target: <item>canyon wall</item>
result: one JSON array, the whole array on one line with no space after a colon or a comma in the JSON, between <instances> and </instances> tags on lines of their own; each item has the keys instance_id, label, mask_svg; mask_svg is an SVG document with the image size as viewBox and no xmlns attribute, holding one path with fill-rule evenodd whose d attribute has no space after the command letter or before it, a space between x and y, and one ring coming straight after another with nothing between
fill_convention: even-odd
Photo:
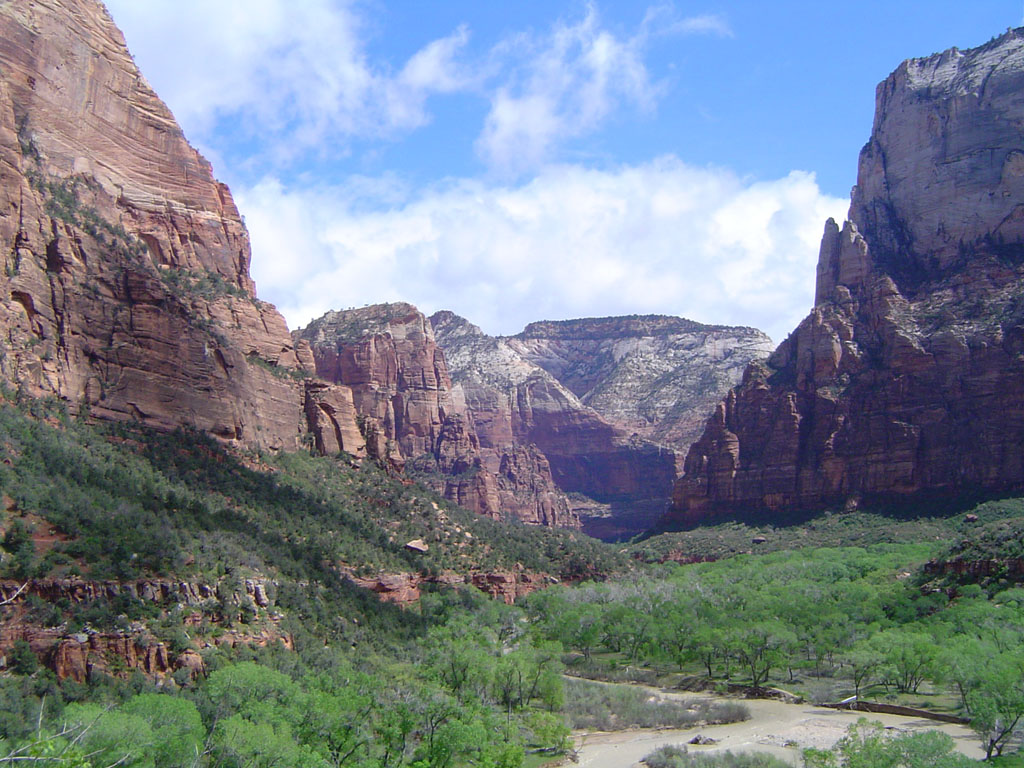
<instances>
[{"instance_id":1,"label":"canyon wall","mask_svg":"<svg viewBox=\"0 0 1024 768\"><path fill-rule=\"evenodd\" d=\"M981 47L906 61L878 87L873 132L862 152L847 223L827 222L819 256L815 308L765 363L750 366L741 384L729 392L688 454L665 525L690 524L724 514L768 518L788 511L849 507L868 502L909 501L971 493L1020 490L1024 480L1024 202L1024 30L1013 30Z\"/></svg>"},{"instance_id":2,"label":"canyon wall","mask_svg":"<svg viewBox=\"0 0 1024 768\"><path fill-rule=\"evenodd\" d=\"M668 447L656 445L632 431L612 423L581 402L574 393L518 349L514 338L492 337L452 312L440 312L431 317L438 343L444 351L453 380L473 418L481 447L505 451L511 446L534 446L546 459L557 487L573 495L574 504L583 516L584 531L603 538L627 536L642 531L662 514L676 474L677 453Z\"/></svg>"},{"instance_id":3,"label":"canyon wall","mask_svg":"<svg viewBox=\"0 0 1024 768\"><path fill-rule=\"evenodd\" d=\"M430 485L461 506L496 519L509 518L532 524L579 528L579 518L571 512L565 495L555 486L546 457L532 445L481 440L474 414L468 409L461 388L453 387L444 354L436 343L431 323L412 304L396 303L328 313L294 334L297 346L311 348L317 376L353 392L353 404L371 456Z\"/></svg>"},{"instance_id":4,"label":"canyon wall","mask_svg":"<svg viewBox=\"0 0 1024 768\"><path fill-rule=\"evenodd\" d=\"M604 419L645 439L677 450L681 456L699 436L707 419L725 392L740 382L744 370L752 361L766 359L774 347L769 336L753 328L706 325L678 317L647 315L530 323L521 333L507 339L509 346L553 376L585 405L597 411Z\"/></svg>"},{"instance_id":5,"label":"canyon wall","mask_svg":"<svg viewBox=\"0 0 1024 768\"><path fill-rule=\"evenodd\" d=\"M247 232L227 188L213 178L209 163L188 144L175 120L138 71L119 32L102 5L94 0L0 1L0 244L4 268L0 274L0 378L32 396L52 395L66 400L72 409L105 419L133 419L160 429L188 425L250 447L297 448L307 429L302 378L313 368L309 351L293 344L282 317L271 305L258 301L249 272L250 248Z\"/></svg>"}]
</instances>

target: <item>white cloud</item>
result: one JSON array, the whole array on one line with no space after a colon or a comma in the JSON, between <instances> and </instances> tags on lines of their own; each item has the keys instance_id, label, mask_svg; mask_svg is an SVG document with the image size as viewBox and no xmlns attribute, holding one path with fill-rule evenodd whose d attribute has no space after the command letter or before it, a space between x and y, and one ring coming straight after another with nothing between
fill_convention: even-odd
<instances>
[{"instance_id":1,"label":"white cloud","mask_svg":"<svg viewBox=\"0 0 1024 768\"><path fill-rule=\"evenodd\" d=\"M396 74L385 65L369 61L364 51L365 30L348 2L325 0L146 0L106 0L109 7L147 73L188 132L206 139L221 118L231 118L236 125L245 125L257 140L298 143L297 152L321 143L411 130L430 121L423 104L431 94L455 91L472 81L461 69L457 56L469 37L463 27L417 51Z\"/></svg>"},{"instance_id":2,"label":"white cloud","mask_svg":"<svg viewBox=\"0 0 1024 768\"><path fill-rule=\"evenodd\" d=\"M652 79L645 62L653 39L674 35L732 35L726 20L714 14L680 18L671 4L651 5L633 34L616 34L604 26L595 5L587 4L583 16L573 21L557 20L544 32L511 33L474 54L469 51L470 30L465 25L426 43L403 63L372 59L367 52L368 31L355 0L123 0L106 2L156 88L190 136L216 159L219 145L244 138L252 155L248 166L285 166L312 153L330 157L348 153L353 139L394 140L432 121L427 99L437 94L471 93L489 106L475 145L477 155L494 171L508 178L535 170L556 157L567 142L595 132L620 110L653 112L663 87Z\"/></svg>"},{"instance_id":3,"label":"white cloud","mask_svg":"<svg viewBox=\"0 0 1024 768\"><path fill-rule=\"evenodd\" d=\"M734 33L726 20L717 14L705 14L673 21L664 28L664 32L674 34L711 34L723 37L733 37Z\"/></svg>"},{"instance_id":4,"label":"white cloud","mask_svg":"<svg viewBox=\"0 0 1024 768\"><path fill-rule=\"evenodd\" d=\"M615 109L626 104L646 110L653 109L656 92L643 61L645 33L629 39L620 39L601 27L596 7L589 6L585 17L575 24L557 23L549 34L542 37L522 35L510 39L495 52L508 63L503 84L494 91L483 131L477 142L477 153L491 166L508 173L515 173L534 168L549 158L560 142L592 132Z\"/></svg>"},{"instance_id":5,"label":"white cloud","mask_svg":"<svg viewBox=\"0 0 1024 768\"><path fill-rule=\"evenodd\" d=\"M554 157L564 143L597 131L613 114L627 107L653 113L662 87L652 79L645 62L652 38L694 34L732 37L732 31L724 17L712 14L679 18L671 4L650 6L634 35L618 37L603 26L596 6L588 3L584 17L575 23L557 22L546 35L520 34L497 46L492 54L500 61L501 83L491 91L489 112L476 145L477 153L491 168L509 176L535 170Z\"/></svg>"},{"instance_id":6,"label":"white cloud","mask_svg":"<svg viewBox=\"0 0 1024 768\"><path fill-rule=\"evenodd\" d=\"M749 182L726 170L692 168L673 157L604 172L570 165L548 167L527 184L500 186L460 179L396 203L396 184L378 185L390 202L382 211L366 213L367 198L355 196L350 186L291 189L272 179L237 194L253 235L253 271L262 297L275 302L295 328L326 311L380 301L409 300L426 312L450 308L493 333L515 333L531 320L638 313L674 314L709 323L754 325L780 341L808 311L813 299L814 266L825 218L842 218L848 202L822 195L812 175L796 171L776 181ZM373 195L374 185L362 180L360 190Z\"/></svg>"}]
</instances>

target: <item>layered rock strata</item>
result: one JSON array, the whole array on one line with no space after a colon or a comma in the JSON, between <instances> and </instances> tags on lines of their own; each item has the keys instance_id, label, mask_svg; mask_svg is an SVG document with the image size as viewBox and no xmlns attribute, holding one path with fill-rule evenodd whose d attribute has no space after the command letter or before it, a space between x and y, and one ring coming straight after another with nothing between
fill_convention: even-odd
<instances>
[{"instance_id":1,"label":"layered rock strata","mask_svg":"<svg viewBox=\"0 0 1024 768\"><path fill-rule=\"evenodd\" d=\"M819 256L815 308L765 364L749 367L741 385L730 391L687 456L684 478L676 485L671 523L700 521L722 513L767 517L782 511L851 506L870 500L910 499L967 492L1018 489L1024 484L1024 193L1024 30L1013 30L981 47L906 61L877 88L874 130L862 153L847 223L827 222Z\"/></svg>"},{"instance_id":2,"label":"layered rock strata","mask_svg":"<svg viewBox=\"0 0 1024 768\"><path fill-rule=\"evenodd\" d=\"M587 517L583 522L585 532L608 538L626 536L643 530L663 512L676 472L676 454L672 449L649 442L634 432L607 421L537 363L530 360L512 339L486 336L479 328L450 312L440 312L430 318L439 344L444 349L449 369L476 427L481 448L507 452L513 446L534 446L548 460L555 483L564 491L589 497L576 505L579 510L594 509L589 499L606 503L603 515Z\"/></svg>"},{"instance_id":3,"label":"layered rock strata","mask_svg":"<svg viewBox=\"0 0 1024 768\"><path fill-rule=\"evenodd\" d=\"M250 447L298 448L307 429L302 378L313 369L308 350L293 344L284 321L273 307L257 300L249 273L249 238L228 189L214 179L209 163L188 144L174 118L139 73L116 26L98 0L0 1L0 245L4 267L0 274L0 378L33 396L54 395L97 418L139 421L164 430L185 424ZM351 437L355 425L347 424L339 431Z\"/></svg>"},{"instance_id":4,"label":"layered rock strata","mask_svg":"<svg viewBox=\"0 0 1024 768\"><path fill-rule=\"evenodd\" d=\"M411 304L396 303L328 313L294 334L297 346L311 348L317 376L352 392L352 404L365 437L368 454L433 485L449 499L480 514L547 526L578 527L579 521L570 511L566 498L552 482L551 470L545 456L531 445L481 443L479 429L459 387L453 387L444 354L437 345L431 323Z\"/></svg>"},{"instance_id":5,"label":"layered rock strata","mask_svg":"<svg viewBox=\"0 0 1024 768\"><path fill-rule=\"evenodd\" d=\"M472 585L492 598L511 605L534 592L560 582L557 578L548 575L516 571L494 571L474 573L467 575L445 572L431 576L410 573L382 574L372 578L349 576L350 580L357 585L374 592L384 601L406 606L414 605L421 597L421 586L425 584L442 585L450 587L466 584Z\"/></svg>"},{"instance_id":6,"label":"layered rock strata","mask_svg":"<svg viewBox=\"0 0 1024 768\"><path fill-rule=\"evenodd\" d=\"M256 626L222 631L210 642L219 646L283 644L287 649L292 647L292 638L280 630L269 583L262 579L247 579L232 588L223 582L217 585L158 579L142 579L135 581L93 581L81 579L43 579L24 582L0 580L0 602L3 620L0 624L0 669L8 663L2 649L11 649L19 642L25 642L40 662L55 673L58 679L86 682L109 676L126 678L136 671L157 680L182 670L192 678L205 673L205 663L195 647L174 651L157 638L140 621L118 631L98 631L89 627L69 632L66 622L54 627L40 627L32 618L31 605L40 601L66 607L120 599L137 600L151 605L163 612L174 610L184 611L184 623L193 629L212 619L215 624L223 623L226 612L236 611L244 604L251 605L263 618Z\"/></svg>"},{"instance_id":7,"label":"layered rock strata","mask_svg":"<svg viewBox=\"0 0 1024 768\"><path fill-rule=\"evenodd\" d=\"M506 340L509 346L556 378L559 382L608 421L653 442L680 450L681 456L700 435L706 421L723 395L742 380L743 371L752 361L766 359L774 347L769 336L753 328L706 325L678 317L648 315L531 323L519 334Z\"/></svg>"}]
</instances>

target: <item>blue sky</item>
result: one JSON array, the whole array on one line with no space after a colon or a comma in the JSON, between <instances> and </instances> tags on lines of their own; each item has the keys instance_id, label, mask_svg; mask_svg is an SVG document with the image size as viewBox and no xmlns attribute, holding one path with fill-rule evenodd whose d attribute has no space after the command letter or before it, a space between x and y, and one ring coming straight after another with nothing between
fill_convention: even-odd
<instances>
[{"instance_id":1,"label":"blue sky","mask_svg":"<svg viewBox=\"0 0 1024 768\"><path fill-rule=\"evenodd\" d=\"M811 306L817 245L826 217L843 217L856 174L857 154L870 133L875 85L905 58L977 45L1023 21L1020 0L865 2L547 2L274 0L107 0L143 73L175 113L190 139L214 164L216 174L231 186L253 236L253 271L261 297L277 304L293 328L328 310L392 300L410 300L426 312L451 308L492 333L514 333L531 320L633 313L679 314L704 322L755 325L779 342Z\"/></svg>"}]
</instances>

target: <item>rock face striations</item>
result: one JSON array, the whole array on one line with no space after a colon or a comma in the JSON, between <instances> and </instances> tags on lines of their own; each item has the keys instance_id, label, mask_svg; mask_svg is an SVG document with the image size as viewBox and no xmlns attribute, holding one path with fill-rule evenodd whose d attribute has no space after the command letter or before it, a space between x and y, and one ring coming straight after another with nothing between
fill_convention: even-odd
<instances>
[{"instance_id":1,"label":"rock face striations","mask_svg":"<svg viewBox=\"0 0 1024 768\"><path fill-rule=\"evenodd\" d=\"M350 390L370 455L433 485L449 499L479 513L496 518L514 518L533 524L578 528L579 519L571 513L565 495L553 484L547 459L535 448L511 442L482 441L473 414L467 409L462 390L452 385L444 353L437 345L431 323L411 304L396 303L328 313L294 334L296 346L312 350L317 376Z\"/></svg>"},{"instance_id":2,"label":"rock face striations","mask_svg":"<svg viewBox=\"0 0 1024 768\"><path fill-rule=\"evenodd\" d=\"M578 527L581 522L566 494L580 493L606 516L592 532L608 536L636 533L660 515L679 470L679 451L712 400L734 381L745 362L763 352L767 340L752 331L701 326L674 318L643 317L534 324L518 337L494 340L455 316L443 313L430 322L411 306L397 304L329 314L292 338L276 309L258 300L249 273L249 237L228 189L214 179L210 165L189 145L173 117L142 77L100 0L0 0L0 336L0 381L33 396L57 396L75 411L100 419L134 420L159 429L193 427L249 448L296 449L310 442L322 453L366 454L433 484L449 498L479 513L545 525Z\"/></svg>"},{"instance_id":3,"label":"rock face striations","mask_svg":"<svg viewBox=\"0 0 1024 768\"><path fill-rule=\"evenodd\" d=\"M282 318L271 305L257 301L249 274L250 241L228 189L213 178L210 166L187 142L171 114L139 73L118 30L98 0L0 1L0 242L4 267L0 275L0 378L35 395L55 395L101 419L134 419L159 428L189 425L250 446L296 449L307 426L303 372L313 366L308 350L294 346ZM344 410L332 393L318 392L321 406L338 413ZM326 412L314 403L314 416Z\"/></svg>"},{"instance_id":4,"label":"rock face striations","mask_svg":"<svg viewBox=\"0 0 1024 768\"><path fill-rule=\"evenodd\" d=\"M698 438L709 415L727 389L739 383L749 362L766 358L774 348L770 339L762 332L752 328L703 325L683 318L651 315L530 323L523 332L507 340L509 346L553 376L584 403L610 422L655 443L677 449L681 455Z\"/></svg>"},{"instance_id":5,"label":"rock face striations","mask_svg":"<svg viewBox=\"0 0 1024 768\"><path fill-rule=\"evenodd\" d=\"M430 318L439 344L445 352L449 370L473 418L482 447L507 451L509 446L533 446L547 458L556 484L563 490L613 506L611 510L583 502L584 531L605 538L629 535L646 529L663 511L676 474L677 454L670 448L654 444L632 431L606 420L600 413L582 403L572 391L528 356L528 347L517 338L487 337L479 328L450 312L440 312ZM599 516L586 509L600 509Z\"/></svg>"},{"instance_id":6,"label":"rock face striations","mask_svg":"<svg viewBox=\"0 0 1024 768\"><path fill-rule=\"evenodd\" d=\"M905 62L878 87L873 133L862 153L848 221L841 229L830 219L821 244L815 308L764 365L753 365L720 405L686 458L685 476L676 486L670 522L695 522L717 514L768 515L777 511L851 505L866 499L914 498L937 494L1020 488L1024 479L1024 177L1024 30L1013 30L983 46Z\"/></svg>"}]
</instances>

